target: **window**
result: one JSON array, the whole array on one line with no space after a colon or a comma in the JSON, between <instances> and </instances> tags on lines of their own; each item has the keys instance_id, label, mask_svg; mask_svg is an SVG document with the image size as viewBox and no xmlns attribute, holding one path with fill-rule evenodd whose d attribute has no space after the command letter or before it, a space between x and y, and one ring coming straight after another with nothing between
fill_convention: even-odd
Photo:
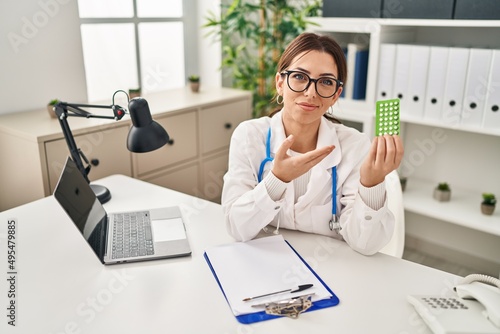
<instances>
[{"instance_id":1,"label":"window","mask_svg":"<svg viewBox=\"0 0 500 334\"><path fill-rule=\"evenodd\" d=\"M81 29L84 61L89 101L107 100L118 89L126 90L141 87L142 94L184 86L188 69L184 54L196 54L196 42L187 42L186 31L194 31L195 20L187 19L185 14L194 12L195 0L78 0L78 4L81 22Z\"/></svg>"}]
</instances>

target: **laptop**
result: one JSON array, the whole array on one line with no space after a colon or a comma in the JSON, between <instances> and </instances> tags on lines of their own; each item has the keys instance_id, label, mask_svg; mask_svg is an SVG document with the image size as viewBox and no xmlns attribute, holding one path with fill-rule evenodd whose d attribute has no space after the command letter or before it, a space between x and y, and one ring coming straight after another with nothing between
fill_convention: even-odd
<instances>
[{"instance_id":1,"label":"laptop","mask_svg":"<svg viewBox=\"0 0 500 334\"><path fill-rule=\"evenodd\" d=\"M79 231L103 264L111 264L151 260L184 256L189 256L191 252L181 211L177 206L131 212L124 212L107 214L88 183L78 169L75 163L68 156L53 195L69 216Z\"/></svg>"}]
</instances>

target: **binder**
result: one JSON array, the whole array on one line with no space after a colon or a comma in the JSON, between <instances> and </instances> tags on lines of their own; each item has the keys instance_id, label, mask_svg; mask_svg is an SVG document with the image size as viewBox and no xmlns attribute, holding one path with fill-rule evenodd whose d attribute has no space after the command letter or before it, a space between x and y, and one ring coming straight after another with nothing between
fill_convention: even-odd
<instances>
[{"instance_id":1,"label":"binder","mask_svg":"<svg viewBox=\"0 0 500 334\"><path fill-rule=\"evenodd\" d=\"M486 49L470 49L469 64L467 72L467 79L464 94L463 107L461 117L461 124L474 127L480 127L482 123L484 108L486 100L488 80L491 63L492 54L493 54L492 50Z\"/></svg>"},{"instance_id":2,"label":"binder","mask_svg":"<svg viewBox=\"0 0 500 334\"><path fill-rule=\"evenodd\" d=\"M331 1L327 0L322 2L323 4L322 9L323 13L323 17L346 17L350 18L355 17L359 17L374 18L381 17L382 0L339 0Z\"/></svg>"},{"instance_id":3,"label":"binder","mask_svg":"<svg viewBox=\"0 0 500 334\"><path fill-rule=\"evenodd\" d=\"M377 91L376 100L383 100L393 98L392 93L392 88L394 73L394 65L396 53L396 44L384 43L380 45L379 62L379 69L377 87Z\"/></svg>"},{"instance_id":4,"label":"binder","mask_svg":"<svg viewBox=\"0 0 500 334\"><path fill-rule=\"evenodd\" d=\"M496 129L500 131L500 50L493 50L491 65L489 72L490 74L487 87L487 94L482 123L483 128Z\"/></svg>"},{"instance_id":5,"label":"binder","mask_svg":"<svg viewBox=\"0 0 500 334\"><path fill-rule=\"evenodd\" d=\"M353 99L354 86L356 67L356 56L359 51L368 48L364 45L353 43L347 43L347 82L344 87L345 93L345 98L349 99Z\"/></svg>"},{"instance_id":6,"label":"binder","mask_svg":"<svg viewBox=\"0 0 500 334\"><path fill-rule=\"evenodd\" d=\"M423 19L452 19L455 0L417 0L419 1L411 0L384 0L383 3L382 17L392 19L406 19L410 18Z\"/></svg>"},{"instance_id":7,"label":"binder","mask_svg":"<svg viewBox=\"0 0 500 334\"><path fill-rule=\"evenodd\" d=\"M464 94L465 84L470 50L466 48L451 47L449 50L446 79L446 83L442 113L442 119L447 125L454 126L458 126L460 123L460 119Z\"/></svg>"},{"instance_id":8,"label":"binder","mask_svg":"<svg viewBox=\"0 0 500 334\"><path fill-rule=\"evenodd\" d=\"M346 60L346 65L347 63L348 51L347 47L342 47L343 53L344 51L344 56ZM344 87L345 88L344 86L342 91L342 92L340 96L341 98L345 98L345 91Z\"/></svg>"},{"instance_id":9,"label":"binder","mask_svg":"<svg viewBox=\"0 0 500 334\"><path fill-rule=\"evenodd\" d=\"M358 49L356 53L355 62L353 88L352 98L355 100L364 100L366 96L367 75L368 71L368 67L369 51L367 47L363 49Z\"/></svg>"},{"instance_id":10,"label":"binder","mask_svg":"<svg viewBox=\"0 0 500 334\"><path fill-rule=\"evenodd\" d=\"M430 52L428 70L428 75L425 95L424 116L425 119L434 120L442 120L441 113L443 105L446 81L446 74L448 59L449 47L440 47L430 46Z\"/></svg>"},{"instance_id":11,"label":"binder","mask_svg":"<svg viewBox=\"0 0 500 334\"><path fill-rule=\"evenodd\" d=\"M393 87L391 96L394 98L399 98L403 106L406 105L406 102L409 98L408 94L409 78L411 58L412 45L397 44L396 49L396 54L394 72ZM409 114L409 111L402 108L402 112L401 116L403 117Z\"/></svg>"},{"instance_id":12,"label":"binder","mask_svg":"<svg viewBox=\"0 0 500 334\"><path fill-rule=\"evenodd\" d=\"M290 284L314 283L314 287L303 292L308 293L314 292L313 305L306 312L338 305L340 300L316 273L281 235L277 235L244 242L238 242L214 247L205 251L204 257L234 315L240 323L247 324L278 318L279 316L268 314L260 308L255 309L241 300L245 297L260 295L266 292L277 291L288 288ZM255 302L259 304L265 302L265 298ZM282 298L287 299L295 295L289 296L285 294ZM277 296L273 296L274 301L277 301Z\"/></svg>"},{"instance_id":13,"label":"binder","mask_svg":"<svg viewBox=\"0 0 500 334\"><path fill-rule=\"evenodd\" d=\"M401 109L407 111L407 115L417 118L423 118L425 98L430 51L430 46L414 45L411 48L411 59L408 78L409 78L407 98L402 101Z\"/></svg>"},{"instance_id":14,"label":"binder","mask_svg":"<svg viewBox=\"0 0 500 334\"><path fill-rule=\"evenodd\" d=\"M478 20L500 20L500 8L498 0L456 0L454 12L454 19Z\"/></svg>"}]
</instances>

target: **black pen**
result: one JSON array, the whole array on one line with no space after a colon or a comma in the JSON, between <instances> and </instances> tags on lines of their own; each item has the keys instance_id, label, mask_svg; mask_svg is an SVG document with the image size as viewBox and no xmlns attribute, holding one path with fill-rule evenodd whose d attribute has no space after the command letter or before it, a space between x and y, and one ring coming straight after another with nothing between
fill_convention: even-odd
<instances>
[{"instance_id":1,"label":"black pen","mask_svg":"<svg viewBox=\"0 0 500 334\"><path fill-rule=\"evenodd\" d=\"M254 299L268 296L276 294L284 293L289 292L289 293L293 293L305 290L310 288L314 285L312 284L305 284L303 285L299 285L299 286L295 288L278 291L265 294L257 296L245 298L243 301L249 301Z\"/></svg>"}]
</instances>

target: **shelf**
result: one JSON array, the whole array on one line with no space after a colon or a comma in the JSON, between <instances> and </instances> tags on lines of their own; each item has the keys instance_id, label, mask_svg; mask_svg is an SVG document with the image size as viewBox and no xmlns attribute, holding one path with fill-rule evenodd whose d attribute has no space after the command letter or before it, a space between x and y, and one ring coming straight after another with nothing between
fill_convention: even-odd
<instances>
[{"instance_id":1,"label":"shelf","mask_svg":"<svg viewBox=\"0 0 500 334\"><path fill-rule=\"evenodd\" d=\"M436 184L427 181L416 179L409 179L405 190L403 194L403 199L405 210L451 223L472 229L495 235L500 236L500 210L496 209L494 214L490 216L482 214L480 210L481 194L476 192L452 188L451 200L448 202L440 202L434 199L432 195Z\"/></svg>"},{"instance_id":2,"label":"shelf","mask_svg":"<svg viewBox=\"0 0 500 334\"><path fill-rule=\"evenodd\" d=\"M460 124L447 123L443 121L431 120L424 119L420 118L414 118L407 116L402 116L401 121L403 122L428 126L436 127L455 130L460 131L475 133L485 135L500 136L500 129L490 129L486 128L478 127L465 126Z\"/></svg>"},{"instance_id":3,"label":"shelf","mask_svg":"<svg viewBox=\"0 0 500 334\"><path fill-rule=\"evenodd\" d=\"M464 20L442 19L391 19L388 18L384 19L375 19L380 25L391 26L414 26L437 27L463 27L467 28L484 27L500 27L500 20Z\"/></svg>"},{"instance_id":4,"label":"shelf","mask_svg":"<svg viewBox=\"0 0 500 334\"><path fill-rule=\"evenodd\" d=\"M370 52L367 79L366 101L357 101L345 99L340 99L334 109L334 114L338 117L358 122L369 123L373 122L373 118L375 107L376 93L375 88L377 83L379 59L379 47L381 43L413 43L427 45L459 45L472 47L476 44L499 48L497 32L500 27L500 20L441 20L407 19L350 18L316 17L310 19L317 25L311 26L311 30L331 34L341 45L366 39L370 46ZM462 125L459 120L433 120L402 115L401 120L409 124L415 124L455 130L484 135L500 136L500 128L485 128L478 126L472 126Z\"/></svg>"},{"instance_id":5,"label":"shelf","mask_svg":"<svg viewBox=\"0 0 500 334\"><path fill-rule=\"evenodd\" d=\"M310 27L312 30L319 31L333 32L366 33L371 33L380 31L380 25L377 21L373 19L359 18L340 18L318 17L313 17L308 19L315 25ZM374 24L369 24L373 22Z\"/></svg>"},{"instance_id":6,"label":"shelf","mask_svg":"<svg viewBox=\"0 0 500 334\"><path fill-rule=\"evenodd\" d=\"M410 27L414 26L431 27L463 27L467 28L500 27L500 20L470 20L434 19L430 20L426 19L402 19L380 18L353 18L331 17L314 17L309 20L319 25L322 28L312 27L316 30L321 30L341 32L369 32L378 31L377 26L391 26Z\"/></svg>"},{"instance_id":7,"label":"shelf","mask_svg":"<svg viewBox=\"0 0 500 334\"><path fill-rule=\"evenodd\" d=\"M335 104L333 113L335 117L352 121L364 123L373 123L373 118L375 114L375 103L370 103L364 100L357 100L341 99ZM500 129L491 129L487 128L466 126L459 124L447 123L442 121L432 120L407 116L401 116L401 122L411 124L423 125L426 126L453 130L492 136L500 137Z\"/></svg>"}]
</instances>

